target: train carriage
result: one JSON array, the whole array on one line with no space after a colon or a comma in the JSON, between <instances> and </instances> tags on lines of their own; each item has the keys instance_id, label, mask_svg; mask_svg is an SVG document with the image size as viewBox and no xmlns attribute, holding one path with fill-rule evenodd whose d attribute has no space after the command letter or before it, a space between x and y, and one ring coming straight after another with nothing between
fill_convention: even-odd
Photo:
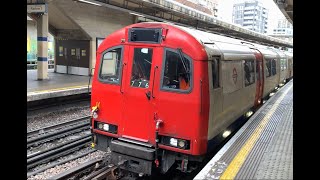
<instances>
[{"instance_id":1,"label":"train carriage","mask_svg":"<svg viewBox=\"0 0 320 180\"><path fill-rule=\"evenodd\" d=\"M260 51L263 58L264 76L263 93L263 98L266 98L279 84L280 73L279 72L279 60L278 55L275 51L270 48L261 46L257 46L257 48Z\"/></svg>"},{"instance_id":2,"label":"train carriage","mask_svg":"<svg viewBox=\"0 0 320 180\"><path fill-rule=\"evenodd\" d=\"M286 81L290 80L293 76L293 54L289 52L285 52L286 55L288 60L287 66L287 70Z\"/></svg>"},{"instance_id":3,"label":"train carriage","mask_svg":"<svg viewBox=\"0 0 320 180\"><path fill-rule=\"evenodd\" d=\"M280 85L278 84L283 84L285 82L287 73L287 68L288 58L286 54L281 50L273 48L272 50L278 54L277 63L277 72L280 72L278 73L277 73L278 79L278 83L276 84Z\"/></svg>"},{"instance_id":4,"label":"train carriage","mask_svg":"<svg viewBox=\"0 0 320 180\"><path fill-rule=\"evenodd\" d=\"M92 84L92 96L91 94L93 140L96 148L105 151L109 148L111 149L111 162L116 163L126 160L126 169L136 173L151 175L153 167L165 173L175 162L179 162L179 169L185 172L191 170L190 165L194 162L201 161L210 149L210 143L212 139L222 132L239 117L254 107L260 104L262 99L277 86L277 53L265 47L253 48L242 41L193 29L165 23L141 23L131 25L117 31L110 35L102 42L97 51L96 70Z\"/></svg>"}]
</instances>

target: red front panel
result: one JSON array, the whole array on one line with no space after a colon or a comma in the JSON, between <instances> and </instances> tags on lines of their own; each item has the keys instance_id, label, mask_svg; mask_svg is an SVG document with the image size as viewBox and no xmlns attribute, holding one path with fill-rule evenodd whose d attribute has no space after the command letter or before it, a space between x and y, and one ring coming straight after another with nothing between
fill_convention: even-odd
<instances>
[{"instance_id":1,"label":"red front panel","mask_svg":"<svg viewBox=\"0 0 320 180\"><path fill-rule=\"evenodd\" d=\"M156 73L155 82L159 82L154 85L155 92L154 95L154 111L157 115L158 119L160 119L164 122L160 128L159 134L182 139L190 140L191 145L189 150L181 150L179 149L161 145L160 147L165 149L178 151L179 152L197 155L206 153L207 138L209 99L208 86L207 69L207 62L201 62L192 60L191 71L191 89L187 92L170 90L163 88L163 83L160 81L165 81L163 75L166 67L164 59L159 66L159 73Z\"/></svg>"},{"instance_id":2,"label":"red front panel","mask_svg":"<svg viewBox=\"0 0 320 180\"><path fill-rule=\"evenodd\" d=\"M99 108L97 121L99 121L110 124L119 125L119 120L121 119L122 101L122 93L120 92L121 66L123 60L119 59L119 72L117 72L118 76L118 83L112 83L111 80L107 82L107 79L102 79L98 76L100 76L100 72L103 67L101 65L101 60L103 56L109 56L105 53L109 51L109 49L97 54L97 61L95 69L94 78L92 84L91 107L96 106L97 103L100 103ZM119 52L123 53L124 47L122 46L118 46Z\"/></svg>"},{"instance_id":3,"label":"red front panel","mask_svg":"<svg viewBox=\"0 0 320 180\"><path fill-rule=\"evenodd\" d=\"M128 138L145 142L152 143L153 145L154 139L154 122L152 110L152 95L154 67L158 60L161 59L161 48L157 47L143 46L128 46L128 55L126 58L126 62L127 64L124 70L124 77L122 82L123 90L123 99L121 127L120 131L122 136Z\"/></svg>"}]
</instances>

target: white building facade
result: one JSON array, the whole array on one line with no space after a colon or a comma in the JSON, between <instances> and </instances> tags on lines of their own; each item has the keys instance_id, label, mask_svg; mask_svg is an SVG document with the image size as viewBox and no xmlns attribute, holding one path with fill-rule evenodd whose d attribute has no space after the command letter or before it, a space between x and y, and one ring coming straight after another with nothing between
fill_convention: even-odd
<instances>
[{"instance_id":1,"label":"white building facade","mask_svg":"<svg viewBox=\"0 0 320 180\"><path fill-rule=\"evenodd\" d=\"M239 1L233 5L233 9L232 18L233 23L238 24L250 30L264 34L268 33L267 32L268 22L268 9L266 9L260 1L256 0L242 0L244 1Z\"/></svg>"}]
</instances>

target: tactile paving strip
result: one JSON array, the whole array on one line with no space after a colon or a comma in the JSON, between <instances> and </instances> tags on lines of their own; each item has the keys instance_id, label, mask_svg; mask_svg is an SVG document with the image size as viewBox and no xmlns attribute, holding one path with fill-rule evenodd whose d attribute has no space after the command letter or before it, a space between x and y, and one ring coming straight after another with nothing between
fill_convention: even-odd
<instances>
[{"instance_id":1,"label":"tactile paving strip","mask_svg":"<svg viewBox=\"0 0 320 180\"><path fill-rule=\"evenodd\" d=\"M293 118L292 114L293 114L292 100L291 99L291 103L287 106L288 108L283 116L283 120L276 129L276 133L269 145L263 157L260 165L254 178L255 179L293 179ZM292 94L290 98L292 99Z\"/></svg>"},{"instance_id":2,"label":"tactile paving strip","mask_svg":"<svg viewBox=\"0 0 320 180\"><path fill-rule=\"evenodd\" d=\"M292 116L292 88L280 103L277 109L271 117L267 125L243 164L235 178L236 179L290 179L288 172L286 175L279 175L279 173L290 171L289 165L293 166L292 165L292 161L288 160L291 153L292 158L292 152L282 151L285 149L292 149L292 118L290 121L290 112ZM259 174L260 175L256 175L258 170Z\"/></svg>"},{"instance_id":3,"label":"tactile paving strip","mask_svg":"<svg viewBox=\"0 0 320 180\"><path fill-rule=\"evenodd\" d=\"M261 163L262 166L267 167L268 165L264 158L272 158L265 153L273 151L269 148L274 146L275 140L279 140L279 136L283 136L287 135L292 137L292 134L284 134L276 135L274 134L284 130L280 129L285 122L287 122L288 117L292 117L292 81L289 82L277 93L258 111L250 119L236 134L217 154L199 174L194 179L219 179L241 149L259 126L261 131L261 122L264 122L263 130L252 147L251 151L245 150L246 156L242 165L235 175L234 179L273 179L279 177L279 175L275 176L270 176L266 174L266 170L260 167L260 162L264 161L265 165ZM280 168L287 169L286 171L286 176L281 176L281 178L289 179L293 176L289 173L292 172L292 161L288 160L289 167L284 166ZM278 108L274 108L276 102ZM281 165L282 159L278 159ZM286 144L282 144L279 146L286 146ZM276 166L270 163L269 166ZM284 98L279 101L279 97ZM261 171L265 175L259 174ZM291 150L292 148L292 140L291 142ZM284 139L288 144L289 143Z\"/></svg>"}]
</instances>

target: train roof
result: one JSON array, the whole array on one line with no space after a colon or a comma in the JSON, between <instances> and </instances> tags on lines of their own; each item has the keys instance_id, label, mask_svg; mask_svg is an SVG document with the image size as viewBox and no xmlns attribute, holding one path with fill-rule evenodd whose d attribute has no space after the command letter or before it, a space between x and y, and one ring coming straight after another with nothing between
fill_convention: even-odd
<instances>
[{"instance_id":1,"label":"train roof","mask_svg":"<svg viewBox=\"0 0 320 180\"><path fill-rule=\"evenodd\" d=\"M284 52L284 51L279 49L273 48L269 48L272 50L276 52L280 57L281 58L287 58L287 56Z\"/></svg>"},{"instance_id":2,"label":"train roof","mask_svg":"<svg viewBox=\"0 0 320 180\"><path fill-rule=\"evenodd\" d=\"M224 35L215 34L211 32L210 33L205 31L183 26L170 23L156 22L144 22L130 25L113 33L105 39L108 39L108 43L103 41L97 51L97 52L101 52L107 47L118 44L118 39L119 37L123 38L130 28L163 28L168 29L165 44L169 47L173 47L182 46L179 48L185 48L185 52L187 55L191 55L193 59L198 60L207 59L203 57L208 55L209 60L213 55L221 55L224 60L234 60L244 58L254 58L255 49L259 50L263 55L265 57L275 58L279 56L285 56L285 53L272 49L268 46L263 45L255 43L247 42L242 40L224 36ZM172 27L172 31L170 31L170 27ZM203 50L198 51L199 48Z\"/></svg>"},{"instance_id":3,"label":"train roof","mask_svg":"<svg viewBox=\"0 0 320 180\"><path fill-rule=\"evenodd\" d=\"M228 37L199 30L193 28L174 25L175 26L183 30L195 38L202 44L208 47L209 48L213 48L212 46L213 44L217 46L220 52L223 53L225 61L226 60L232 60L236 59L234 55L237 54L238 57L239 55L239 58L243 58L247 57L248 58L254 58L254 52L246 45L241 40Z\"/></svg>"}]
</instances>

